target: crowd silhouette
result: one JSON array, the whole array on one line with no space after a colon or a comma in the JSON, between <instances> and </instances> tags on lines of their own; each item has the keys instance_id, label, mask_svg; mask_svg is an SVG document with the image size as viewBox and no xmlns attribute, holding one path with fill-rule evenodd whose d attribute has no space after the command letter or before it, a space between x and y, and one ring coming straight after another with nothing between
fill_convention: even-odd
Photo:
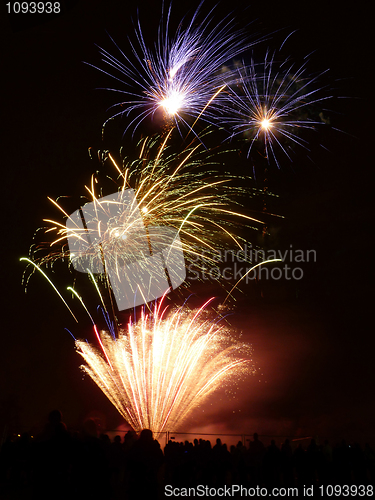
<instances>
[{"instance_id":1,"label":"crowd silhouette","mask_svg":"<svg viewBox=\"0 0 375 500\"><path fill-rule=\"evenodd\" d=\"M165 484L178 488L193 488L203 484L215 488L222 486L241 485L247 488L261 486L269 488L311 485L371 485L375 483L375 453L370 445L348 444L344 441L332 446L327 440L319 444L313 439L307 442L292 443L286 438L280 447L273 440L266 447L255 432L247 447L241 441L229 448L218 438L213 446L211 442L203 439L181 442L170 440L163 449L150 430L144 429L138 437L133 431L128 431L123 438L117 434L112 441L107 434L98 434L96 423L91 419L85 421L80 431L69 431L59 410L51 411L43 432L33 439L26 433L16 437L8 436L0 449L0 498L9 499L87 499L154 499L165 498Z\"/></svg>"}]
</instances>

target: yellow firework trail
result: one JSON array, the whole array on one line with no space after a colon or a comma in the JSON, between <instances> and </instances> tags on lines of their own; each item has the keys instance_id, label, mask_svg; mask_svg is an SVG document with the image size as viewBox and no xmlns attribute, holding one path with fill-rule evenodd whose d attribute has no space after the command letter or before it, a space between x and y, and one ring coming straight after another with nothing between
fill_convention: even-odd
<instances>
[{"instance_id":1,"label":"yellow firework trail","mask_svg":"<svg viewBox=\"0 0 375 500\"><path fill-rule=\"evenodd\" d=\"M107 362L100 349L86 342L76 341L76 347L86 363L81 367L94 381L134 430L150 429L157 435L166 430L176 430L196 407L200 405L212 392L226 384L237 382L242 374L254 371L250 358L251 350L249 346L234 339L228 328L216 320L210 319L205 308L212 298L198 310L187 311L186 306L167 313L162 300L156 305L153 314L148 315L143 312L138 322L129 321L126 329L120 330L119 337L115 338L105 331L101 331L101 341L107 354L111 361L111 367Z\"/></svg>"},{"instance_id":2,"label":"yellow firework trail","mask_svg":"<svg viewBox=\"0 0 375 500\"><path fill-rule=\"evenodd\" d=\"M263 222L242 212L240 200L252 194L239 185L239 177L228 174L219 174L215 169L217 162L212 159L216 153L204 151L200 143L187 148L181 153L173 153L169 144L172 130L163 138L146 138L141 141L139 157L132 161L125 159L117 161L110 152L105 152L102 168L114 176L109 185L100 182L97 175L92 176L91 185L85 189L89 195L86 201L95 207L90 224L101 237L101 244L88 247L85 254L88 270L98 269L104 265L103 255L107 256L105 266L116 269L121 261L122 265L142 260L152 246L150 242L157 240L157 245L181 245L187 267L190 263L198 269L203 260L205 268L229 245L241 249L245 241L239 235L244 225L258 230ZM43 230L48 239L37 244L33 249L33 260L40 265L70 257L67 238L80 240L84 238L86 229L73 224L68 228L63 221L43 220L49 225ZM100 199L114 192L118 192L117 215L104 229L99 213L108 209ZM180 237L178 242L173 238L168 242L158 240L157 227L171 228ZM127 196L121 196L130 188L134 190L136 202L130 208ZM133 216L138 209L146 232L140 232ZM66 210L56 201L51 200L60 210L67 223L70 218Z\"/></svg>"}]
</instances>

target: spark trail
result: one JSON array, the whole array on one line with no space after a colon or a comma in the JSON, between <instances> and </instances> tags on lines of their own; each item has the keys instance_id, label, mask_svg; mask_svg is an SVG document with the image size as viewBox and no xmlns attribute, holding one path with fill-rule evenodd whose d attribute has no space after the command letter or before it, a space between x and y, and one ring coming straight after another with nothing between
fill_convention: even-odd
<instances>
[{"instance_id":1,"label":"spark trail","mask_svg":"<svg viewBox=\"0 0 375 500\"><path fill-rule=\"evenodd\" d=\"M130 319L126 329L121 331L117 340L103 330L100 335L104 348L111 361L109 365L99 348L82 341L76 341L76 347L86 363L81 367L94 381L134 430L150 429L157 435L166 430L175 430L181 425L194 409L198 407L211 393L223 385L235 383L241 374L254 372L250 357L251 350L249 346L234 339L227 327L208 318L205 309L211 299L198 310L188 312L186 308L179 308L167 314L162 300L157 303L152 314L148 315L143 311L139 320L134 322Z\"/></svg>"}]
</instances>

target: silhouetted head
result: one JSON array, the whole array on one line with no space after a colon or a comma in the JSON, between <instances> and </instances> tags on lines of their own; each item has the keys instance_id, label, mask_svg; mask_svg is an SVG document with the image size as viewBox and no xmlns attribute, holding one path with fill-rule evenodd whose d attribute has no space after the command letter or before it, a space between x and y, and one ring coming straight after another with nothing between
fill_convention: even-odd
<instances>
[{"instance_id":1,"label":"silhouetted head","mask_svg":"<svg viewBox=\"0 0 375 500\"><path fill-rule=\"evenodd\" d=\"M139 439L144 442L148 442L153 440L153 435L151 430L149 429L143 429L141 432Z\"/></svg>"},{"instance_id":2,"label":"silhouetted head","mask_svg":"<svg viewBox=\"0 0 375 500\"><path fill-rule=\"evenodd\" d=\"M135 440L136 438L136 433L134 431L130 430L125 434L124 438L124 442L128 442L127 443Z\"/></svg>"},{"instance_id":3,"label":"silhouetted head","mask_svg":"<svg viewBox=\"0 0 375 500\"><path fill-rule=\"evenodd\" d=\"M107 444L110 443L110 439L108 435L109 434L101 433L99 437L101 441L102 441Z\"/></svg>"},{"instance_id":4,"label":"silhouetted head","mask_svg":"<svg viewBox=\"0 0 375 500\"><path fill-rule=\"evenodd\" d=\"M49 413L48 420L50 424L55 425L60 424L58 423L62 422L62 414L59 410L55 409L57 410L53 410Z\"/></svg>"}]
</instances>

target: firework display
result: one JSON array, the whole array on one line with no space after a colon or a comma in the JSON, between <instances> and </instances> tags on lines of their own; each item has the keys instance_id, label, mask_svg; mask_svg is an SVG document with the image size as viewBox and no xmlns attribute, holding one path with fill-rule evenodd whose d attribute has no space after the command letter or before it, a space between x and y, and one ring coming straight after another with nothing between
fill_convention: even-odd
<instances>
[{"instance_id":1,"label":"firework display","mask_svg":"<svg viewBox=\"0 0 375 500\"><path fill-rule=\"evenodd\" d=\"M130 426L138 432L148 427L156 434L177 428L214 391L245 373L253 373L250 347L238 341L223 320L212 319L206 309L211 300L196 310L188 310L187 305L167 308L165 296L170 290L180 287L181 296L191 292L187 270L192 264L201 269L215 263L218 255L232 247L242 251L250 231L265 232L264 220L246 213L244 204L262 189L248 187L249 176L240 175L232 167L218 168L222 134L228 131L237 153L240 149L234 141L240 137L247 139L247 158L260 145L261 159L267 167L271 157L280 168L280 151L289 162L294 145L309 149L302 132L320 125L322 121L308 115L309 109L328 97L320 94L321 88L314 88L317 77L307 77L307 62L298 68L286 62L279 64L272 55L258 65L253 54L250 65L237 60L252 44L230 16L215 24L212 12L200 20L201 8L196 11L190 21L182 20L174 34L170 31L170 7L162 17L156 42L150 46L146 44L139 21L135 29L136 44L130 41L129 54L116 45L119 58L100 47L103 67L96 68L120 83L119 89L108 89L126 96L118 104L119 110L110 119L122 115L126 120L124 133L131 129L134 138L144 121L162 116L160 134L138 140L136 159L106 150L98 153L106 181L101 183L98 171L92 176L84 202L69 213L59 200L52 202L63 215L63 220L44 219L47 226L38 232L44 237L31 247L31 259L24 259L36 271L50 263L68 260L73 273L87 273L96 288L108 328L101 331L75 288L70 288L86 310L94 326L95 342L76 340L76 347L84 362L82 368L103 392ZM196 132L195 126L201 121L211 124L208 132ZM125 321L118 321L119 311L127 310ZM177 153L171 147L177 140L181 146ZM231 294L240 281L236 278L234 288L229 284ZM206 140L217 145L206 149ZM257 262L246 274L264 263ZM117 310L113 303L113 294L117 301ZM59 294L73 316L72 310Z\"/></svg>"},{"instance_id":2,"label":"firework display","mask_svg":"<svg viewBox=\"0 0 375 500\"><path fill-rule=\"evenodd\" d=\"M106 268L118 268L118 260L122 259L125 264L141 260L149 250L149 245L161 248L181 246L187 266L198 264L203 257L206 266L215 262L215 258L230 245L240 250L245 240L239 236L238 228L246 226L256 231L261 227L262 221L243 212L240 205L247 197L256 196L256 189L245 189L235 184L241 177L231 174L219 174L215 169L216 157L205 150L200 142L175 154L170 152L168 146L172 130L163 141L158 137L141 140L139 156L135 161L118 163L109 152L103 160L104 167L111 168L112 174L117 174L110 185L111 190L116 186L117 198L108 203L101 187L93 175L90 187L86 187L90 202L83 207L86 217L86 228L79 222L81 215L77 212L73 219L59 203L52 201L66 218L66 222L44 219L48 225L39 232L43 234L43 241L39 241L32 248L33 260L42 266L69 257L74 264L78 258L73 253L74 242L81 243L86 233L93 242L99 233L101 245L86 243L85 258L78 263L84 273L87 266L92 272L103 273L102 255L106 255ZM116 207L108 225L103 224L103 214L108 216L110 206ZM171 237L159 233L159 227L172 229ZM127 194L131 188L135 197L130 203ZM182 260L177 257L175 268L180 269ZM172 251L169 258L175 259ZM145 226L141 231L140 224Z\"/></svg>"},{"instance_id":3,"label":"firework display","mask_svg":"<svg viewBox=\"0 0 375 500\"><path fill-rule=\"evenodd\" d=\"M153 47L146 46L139 20L135 32L137 40L136 45L129 40L129 53L132 57L125 53L116 45L117 50L120 54L118 59L108 51L100 48L103 66L96 68L120 82L120 89L107 89L124 95L125 99L113 107L122 109L109 119L122 115L130 118L125 130L133 129L133 133L146 117L152 117L160 111L166 121L178 125L184 122L190 129L193 121L200 118L211 123L217 113L225 96L222 92L233 78L233 73L225 64L244 52L251 44L245 31L236 29L234 20L228 17L217 23L213 21L212 12L199 20L200 8L198 8L185 28L181 23L174 34L170 34L170 21L171 7L168 8L166 19L162 18L158 32L158 38Z\"/></svg>"},{"instance_id":4,"label":"firework display","mask_svg":"<svg viewBox=\"0 0 375 500\"><path fill-rule=\"evenodd\" d=\"M167 429L174 429L181 425L189 414L212 392L231 378L238 380L239 375L252 370L249 358L251 348L232 339L228 328L204 316L205 303L199 310L191 311L181 308L167 314L162 301L160 301L150 316L143 312L139 320L134 323L130 320L125 331L121 329L117 339L105 332L101 332L101 338L106 357L96 346L78 340L76 345L85 362L83 368L100 388L134 430L139 431L145 428L151 429L157 435Z\"/></svg>"},{"instance_id":5,"label":"firework display","mask_svg":"<svg viewBox=\"0 0 375 500\"><path fill-rule=\"evenodd\" d=\"M238 68L238 78L236 84L231 86L228 96L229 105L226 109L226 115L223 120L231 129L232 137L241 135L251 142L246 155L250 156L252 149L257 149L257 144L261 143L261 151L265 156L268 162L273 159L279 168L279 151L292 161L290 154L294 146L303 147L307 153L309 149L308 143L300 133L305 129L313 130L324 123L315 109L318 103L332 97L323 93L324 89L314 85L322 75L309 76L307 72L308 61L298 67L288 60L278 63L275 59L275 54L271 55L267 54L262 64L257 64L253 57L250 65L243 68ZM308 116L314 110L316 116Z\"/></svg>"}]
</instances>

